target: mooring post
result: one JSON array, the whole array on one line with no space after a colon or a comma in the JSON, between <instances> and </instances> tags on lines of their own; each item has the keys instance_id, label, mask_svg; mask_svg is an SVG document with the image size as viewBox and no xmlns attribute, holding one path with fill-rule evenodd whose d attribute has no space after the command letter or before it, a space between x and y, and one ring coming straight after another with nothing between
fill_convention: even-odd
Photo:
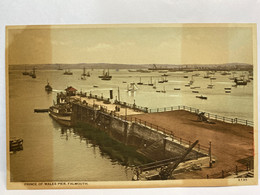
<instances>
[{"instance_id":1,"label":"mooring post","mask_svg":"<svg viewBox=\"0 0 260 195\"><path fill-rule=\"evenodd\" d=\"M224 178L224 171L222 169L222 178Z\"/></svg>"},{"instance_id":2,"label":"mooring post","mask_svg":"<svg viewBox=\"0 0 260 195\"><path fill-rule=\"evenodd\" d=\"M209 175L207 173L207 179L209 179Z\"/></svg>"},{"instance_id":3,"label":"mooring post","mask_svg":"<svg viewBox=\"0 0 260 195\"><path fill-rule=\"evenodd\" d=\"M236 164L236 175L238 175L238 166Z\"/></svg>"}]
</instances>

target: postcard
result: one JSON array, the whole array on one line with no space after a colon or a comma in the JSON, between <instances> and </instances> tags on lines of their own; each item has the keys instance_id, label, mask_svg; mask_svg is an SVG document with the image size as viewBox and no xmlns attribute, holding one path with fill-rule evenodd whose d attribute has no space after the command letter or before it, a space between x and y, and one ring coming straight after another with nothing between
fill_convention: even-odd
<instances>
[{"instance_id":1,"label":"postcard","mask_svg":"<svg viewBox=\"0 0 260 195\"><path fill-rule=\"evenodd\" d=\"M256 24L125 24L103 25L68 25L6 26L6 53L7 163L7 189L54 189L77 188L143 188L166 187L256 185L258 178L257 74L256 45Z\"/></svg>"}]
</instances>

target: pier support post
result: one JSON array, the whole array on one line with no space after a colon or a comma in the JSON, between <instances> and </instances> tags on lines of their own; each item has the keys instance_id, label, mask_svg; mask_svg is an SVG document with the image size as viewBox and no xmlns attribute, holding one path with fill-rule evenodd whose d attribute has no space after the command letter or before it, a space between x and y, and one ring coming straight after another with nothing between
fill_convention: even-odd
<instances>
[{"instance_id":1,"label":"pier support post","mask_svg":"<svg viewBox=\"0 0 260 195\"><path fill-rule=\"evenodd\" d=\"M166 140L167 139L163 138L163 154L165 158L166 152Z\"/></svg>"},{"instance_id":2,"label":"pier support post","mask_svg":"<svg viewBox=\"0 0 260 195\"><path fill-rule=\"evenodd\" d=\"M128 141L128 123L126 120L124 123L124 144L127 145Z\"/></svg>"}]
</instances>

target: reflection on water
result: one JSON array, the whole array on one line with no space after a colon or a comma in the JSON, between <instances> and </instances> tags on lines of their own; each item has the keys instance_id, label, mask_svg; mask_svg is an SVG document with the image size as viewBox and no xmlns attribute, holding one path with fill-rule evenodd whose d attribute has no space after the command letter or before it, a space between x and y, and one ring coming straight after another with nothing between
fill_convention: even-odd
<instances>
[{"instance_id":1,"label":"reflection on water","mask_svg":"<svg viewBox=\"0 0 260 195\"><path fill-rule=\"evenodd\" d=\"M12 181L42 181L65 180L70 181L74 180L97 181L106 181L131 180L131 170L121 165L102 152L97 145L90 140L86 138L79 132L72 128L66 128L62 127L50 118L47 113L33 113L34 108L47 108L52 105L57 93L62 90L71 85L81 91L98 95L103 94L104 98L109 98L109 89L113 89L114 97L118 99L118 86L120 89L120 100L129 103L135 103L138 105L151 108L156 108L183 105L194 107L213 113L231 117L235 117L252 120L253 118L253 84L252 82L245 86L232 87L231 94L226 94L224 88L231 87L234 83L229 78L218 73L215 74L216 80L211 83L215 85L213 89L206 89L210 83L209 79L204 79L203 76L193 78L194 82L193 86L199 86L199 94L207 96L208 100L204 101L196 98L189 87L183 87L190 81L192 73L187 73L173 72L169 74L167 83L156 83L156 89L147 85L153 76L153 81L159 81L161 77L159 72L145 73L131 73L126 70L115 71L111 70L110 73L113 77L111 81L103 81L97 77L102 74L102 70L95 70L91 71L91 77L81 81L80 76L83 70L73 70L73 76L64 76L62 71L51 70L45 71L38 70L36 79L22 75L20 71L11 71L9 75L10 79L9 85L10 103L9 107L10 111L10 136L19 137L23 138L24 142L23 149L10 156L11 177ZM133 93L127 93L127 85L131 82L139 82L141 76L143 85L138 86L138 90ZM49 81L54 90L52 93L46 93L44 89L47 80ZM166 93L156 93L156 90L163 90L165 87ZM200 75L204 75L206 73L199 71ZM186 74L190 78L183 78ZM181 88L177 91L173 88Z\"/></svg>"}]
</instances>

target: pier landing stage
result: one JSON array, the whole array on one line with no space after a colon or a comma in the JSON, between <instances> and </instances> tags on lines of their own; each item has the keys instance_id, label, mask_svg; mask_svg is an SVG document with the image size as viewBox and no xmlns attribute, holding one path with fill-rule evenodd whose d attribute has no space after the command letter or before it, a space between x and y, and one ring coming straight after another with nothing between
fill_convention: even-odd
<instances>
[{"instance_id":1,"label":"pier landing stage","mask_svg":"<svg viewBox=\"0 0 260 195\"><path fill-rule=\"evenodd\" d=\"M215 120L211 120L213 124L208 123L199 121L197 114L186 111L179 110L177 111L172 111L156 113L150 113L134 115L133 117L143 120L166 129L174 135L191 141L199 140L200 144L207 146L211 141L212 145L212 156L215 161L212 166L212 168L205 168L201 171L197 171L182 173L176 176L176 178L180 177L181 178L206 178L208 174L209 177L222 173L222 170L231 170L234 172L236 166L245 168L247 166L246 163L242 164L240 162L248 158L253 157L254 153L253 131L253 127L237 124L231 124Z\"/></svg>"},{"instance_id":2,"label":"pier landing stage","mask_svg":"<svg viewBox=\"0 0 260 195\"><path fill-rule=\"evenodd\" d=\"M89 106L93 106L94 104L98 106L100 106L106 108L108 112L114 112L117 105L112 103L107 104L100 100L100 101L94 98L85 97L75 96L72 98L79 100L81 100L81 102L85 101ZM128 115L133 115L144 114L144 112L136 110L129 108L123 108L120 106L121 107L119 111L115 112L119 115L123 115L121 116Z\"/></svg>"}]
</instances>

